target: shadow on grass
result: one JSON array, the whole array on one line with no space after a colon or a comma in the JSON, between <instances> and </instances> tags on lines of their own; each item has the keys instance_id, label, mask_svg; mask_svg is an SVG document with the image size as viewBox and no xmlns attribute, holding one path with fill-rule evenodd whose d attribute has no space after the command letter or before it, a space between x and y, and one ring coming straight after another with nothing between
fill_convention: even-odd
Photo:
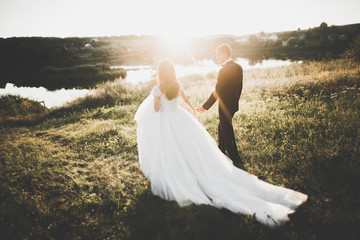
<instances>
[{"instance_id":1,"label":"shadow on grass","mask_svg":"<svg viewBox=\"0 0 360 240\"><path fill-rule=\"evenodd\" d=\"M252 217L239 214L235 214L225 209L218 209L214 207L205 205L192 205L182 208L174 201L166 201L152 194L149 189L147 190L137 198L133 207L133 211L127 217L127 221L129 228L129 232L128 239L222 239L287 239L291 238L291 232L289 232L289 224L276 229L272 229L259 223Z\"/></svg>"}]
</instances>

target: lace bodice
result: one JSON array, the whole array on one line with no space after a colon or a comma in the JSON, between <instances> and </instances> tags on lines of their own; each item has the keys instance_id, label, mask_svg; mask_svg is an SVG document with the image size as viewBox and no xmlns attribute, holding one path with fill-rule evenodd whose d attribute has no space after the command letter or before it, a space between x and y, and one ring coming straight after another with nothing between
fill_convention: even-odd
<instances>
[{"instance_id":1,"label":"lace bodice","mask_svg":"<svg viewBox=\"0 0 360 240\"><path fill-rule=\"evenodd\" d=\"M156 85L152 90L152 94L155 96L159 96L160 98L160 111L164 111L162 112L169 111L173 111L178 109L178 102L179 96L171 100L168 100L165 95L165 94L160 91L160 89L159 85ZM179 92L183 90L183 88L181 84L179 84L180 86Z\"/></svg>"}]
</instances>

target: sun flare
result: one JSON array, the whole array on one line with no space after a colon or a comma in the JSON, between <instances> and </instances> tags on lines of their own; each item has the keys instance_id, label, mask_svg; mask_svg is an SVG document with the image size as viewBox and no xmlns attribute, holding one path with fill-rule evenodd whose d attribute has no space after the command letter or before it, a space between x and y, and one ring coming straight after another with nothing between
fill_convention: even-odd
<instances>
[{"instance_id":1,"label":"sun flare","mask_svg":"<svg viewBox=\"0 0 360 240\"><path fill-rule=\"evenodd\" d=\"M177 34L163 34L162 36L164 40L166 43L167 44L173 47L185 47L190 40L190 36L183 35Z\"/></svg>"}]
</instances>

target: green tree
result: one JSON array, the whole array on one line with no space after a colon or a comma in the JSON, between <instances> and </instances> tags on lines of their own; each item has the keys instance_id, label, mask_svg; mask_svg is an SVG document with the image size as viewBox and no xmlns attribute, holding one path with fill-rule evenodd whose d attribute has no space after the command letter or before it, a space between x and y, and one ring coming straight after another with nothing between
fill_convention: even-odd
<instances>
[{"instance_id":1,"label":"green tree","mask_svg":"<svg viewBox=\"0 0 360 240\"><path fill-rule=\"evenodd\" d=\"M328 28L328 27L327 23L323 22L320 24L319 30L320 32L320 39L321 41L325 40Z\"/></svg>"},{"instance_id":2,"label":"green tree","mask_svg":"<svg viewBox=\"0 0 360 240\"><path fill-rule=\"evenodd\" d=\"M290 47L296 47L297 46L297 42L298 42L296 38L294 37L290 37L287 41L287 46Z\"/></svg>"},{"instance_id":3,"label":"green tree","mask_svg":"<svg viewBox=\"0 0 360 240\"><path fill-rule=\"evenodd\" d=\"M252 47L257 47L262 46L262 42L261 38L255 35L250 35L252 36L249 36L248 40L248 44Z\"/></svg>"},{"instance_id":4,"label":"green tree","mask_svg":"<svg viewBox=\"0 0 360 240\"><path fill-rule=\"evenodd\" d=\"M271 48L282 47L282 40L278 39L276 40L270 40L266 43L266 47Z\"/></svg>"},{"instance_id":5,"label":"green tree","mask_svg":"<svg viewBox=\"0 0 360 240\"><path fill-rule=\"evenodd\" d=\"M323 22L320 24L320 31L326 30L328 26L327 23Z\"/></svg>"},{"instance_id":6,"label":"green tree","mask_svg":"<svg viewBox=\"0 0 360 240\"><path fill-rule=\"evenodd\" d=\"M357 35L355 39L351 42L349 49L346 50L344 54L344 57L352 61L359 62L360 62L360 35Z\"/></svg>"},{"instance_id":7,"label":"green tree","mask_svg":"<svg viewBox=\"0 0 360 240\"><path fill-rule=\"evenodd\" d=\"M100 60L100 61L107 62L110 55L110 52L108 50L100 48L96 48L92 53L92 57L95 62L96 62Z\"/></svg>"},{"instance_id":8,"label":"green tree","mask_svg":"<svg viewBox=\"0 0 360 240\"><path fill-rule=\"evenodd\" d=\"M304 40L298 40L297 45L299 47L304 47L306 45L306 41Z\"/></svg>"}]
</instances>

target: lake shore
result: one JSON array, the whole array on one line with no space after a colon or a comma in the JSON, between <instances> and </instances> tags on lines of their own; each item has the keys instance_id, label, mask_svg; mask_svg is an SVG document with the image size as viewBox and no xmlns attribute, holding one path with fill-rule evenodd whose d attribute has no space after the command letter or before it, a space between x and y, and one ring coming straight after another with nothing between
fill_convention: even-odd
<instances>
[{"instance_id":1,"label":"lake shore","mask_svg":"<svg viewBox=\"0 0 360 240\"><path fill-rule=\"evenodd\" d=\"M104 84L97 84L94 88L86 89L66 88L50 91L43 87L26 87L16 86L11 83L7 83L4 89L0 88L0 97L8 94L12 95L16 95L40 102L48 108L59 107L80 97L84 97L93 94L96 88ZM120 66L110 66L115 71L120 70L126 73L124 78L118 78L112 81L115 83L119 83L123 81L133 84L150 81L156 78L156 66L148 65L133 65L131 66L124 65ZM211 60L203 60L191 65L184 65L176 64L176 72L178 77L183 77L195 74L206 75L215 73L219 70L220 66ZM266 60L256 64L252 65L245 59L236 58L235 61L239 63L243 68L245 70L257 68L259 69L277 66L286 66L292 63L290 61L274 60Z\"/></svg>"}]
</instances>

